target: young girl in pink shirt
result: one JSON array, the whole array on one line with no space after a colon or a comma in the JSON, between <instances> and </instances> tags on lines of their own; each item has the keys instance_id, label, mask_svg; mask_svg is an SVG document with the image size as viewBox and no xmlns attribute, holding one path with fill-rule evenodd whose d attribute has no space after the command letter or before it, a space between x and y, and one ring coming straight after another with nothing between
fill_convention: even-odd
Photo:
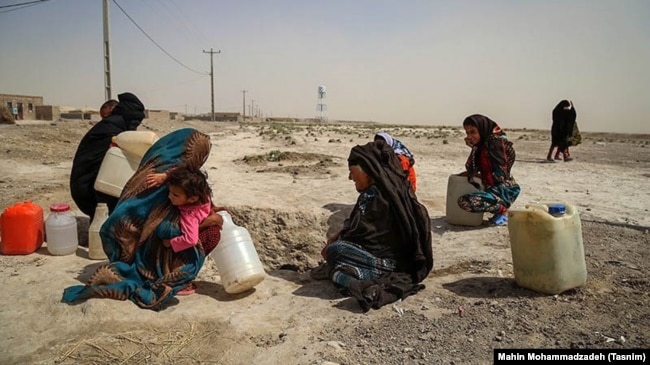
<instances>
[{"instance_id":1,"label":"young girl in pink shirt","mask_svg":"<svg viewBox=\"0 0 650 365\"><path fill-rule=\"evenodd\" d=\"M175 253L197 245L200 240L200 230L205 226L216 226L221 227L223 223L222 216L213 213L218 209L213 206L211 198L212 192L207 180L207 174L201 170L193 169L183 166L179 166L162 173L149 174L146 179L148 187L156 187L166 183L169 190L168 197L171 203L179 209L181 235L173 238L163 240L163 246L170 247ZM202 240L206 256L216 247L220 237L212 237ZM192 282L188 287L177 294L184 295L193 293L196 288Z\"/></svg>"}]
</instances>

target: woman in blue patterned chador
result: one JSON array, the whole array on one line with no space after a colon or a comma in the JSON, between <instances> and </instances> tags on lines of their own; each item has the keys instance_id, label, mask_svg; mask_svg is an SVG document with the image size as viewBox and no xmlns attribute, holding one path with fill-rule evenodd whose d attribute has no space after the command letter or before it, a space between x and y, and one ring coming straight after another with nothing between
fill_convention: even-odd
<instances>
[{"instance_id":1,"label":"woman in blue patterned chador","mask_svg":"<svg viewBox=\"0 0 650 365\"><path fill-rule=\"evenodd\" d=\"M137 171L127 183L116 207L102 227L100 233L104 249L111 263L99 267L89 280L88 284L68 287L64 290L63 301L71 303L91 298L107 298L132 301L142 308L160 310L180 291L188 286L201 269L206 256L205 247L214 247L221 237L216 213L202 221L198 245L176 252L163 245L163 240L181 235L179 210L170 203L168 187L164 185L147 188L146 175L167 171L171 167L183 164L197 168L203 165L209 156L211 144L209 136L191 128L185 128L171 133L158 140L145 154Z\"/></svg>"}]
</instances>

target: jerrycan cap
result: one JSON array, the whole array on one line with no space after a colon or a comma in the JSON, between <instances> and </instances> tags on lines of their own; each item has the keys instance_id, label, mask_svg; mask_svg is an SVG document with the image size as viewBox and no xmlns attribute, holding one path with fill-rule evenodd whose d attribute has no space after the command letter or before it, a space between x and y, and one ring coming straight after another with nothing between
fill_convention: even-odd
<instances>
[{"instance_id":1,"label":"jerrycan cap","mask_svg":"<svg viewBox=\"0 0 650 365\"><path fill-rule=\"evenodd\" d=\"M68 204L64 203L55 203L50 206L50 211L53 212L61 212L68 211L70 208Z\"/></svg>"},{"instance_id":2,"label":"jerrycan cap","mask_svg":"<svg viewBox=\"0 0 650 365\"><path fill-rule=\"evenodd\" d=\"M553 204L548 206L548 213L552 215L564 215L566 212L566 206L563 204Z\"/></svg>"}]
</instances>

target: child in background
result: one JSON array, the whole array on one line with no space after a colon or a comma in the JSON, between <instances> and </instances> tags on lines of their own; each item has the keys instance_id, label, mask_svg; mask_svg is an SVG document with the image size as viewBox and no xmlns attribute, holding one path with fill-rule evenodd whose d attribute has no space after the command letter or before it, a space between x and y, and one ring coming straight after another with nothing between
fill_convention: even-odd
<instances>
[{"instance_id":1,"label":"child in background","mask_svg":"<svg viewBox=\"0 0 650 365\"><path fill-rule=\"evenodd\" d=\"M163 245L171 248L175 253L196 246L201 240L206 256L214 249L220 240L220 235L215 235L214 229L201 231L206 226L216 227L220 230L223 223L222 216L213 213L218 209L213 206L211 198L212 192L207 180L207 174L201 170L189 168L185 166L179 166L162 173L148 174L146 180L148 188L156 187L166 183L168 187L170 203L178 208L180 213L180 223L181 235L173 238L163 240ZM177 295L187 295L196 292L196 286L191 282L188 287L178 292ZM207 236L202 233L207 231Z\"/></svg>"},{"instance_id":2,"label":"child in background","mask_svg":"<svg viewBox=\"0 0 650 365\"><path fill-rule=\"evenodd\" d=\"M466 169L460 176L467 176L470 183L474 177L480 178L485 189L476 192L464 195L458 198L458 207L470 212L489 212L495 214L489 220L492 224L500 226L508 224L506 212L520 194L520 188L511 174L511 169L515 161L515 153L512 142L508 140L506 134L494 121L483 115L475 114L466 118L463 123L466 134L465 142L472 150L465 165Z\"/></svg>"},{"instance_id":3,"label":"child in background","mask_svg":"<svg viewBox=\"0 0 650 365\"><path fill-rule=\"evenodd\" d=\"M375 135L374 140L382 139L391 147L397 156L403 169L407 174L407 179L410 183L414 193L416 190L416 173L414 167L415 162L413 153L400 141L385 132L380 132Z\"/></svg>"},{"instance_id":4,"label":"child in background","mask_svg":"<svg viewBox=\"0 0 650 365\"><path fill-rule=\"evenodd\" d=\"M113 99L110 99L102 104L99 111L101 118L103 119L111 115L113 110L118 103L118 101Z\"/></svg>"}]
</instances>

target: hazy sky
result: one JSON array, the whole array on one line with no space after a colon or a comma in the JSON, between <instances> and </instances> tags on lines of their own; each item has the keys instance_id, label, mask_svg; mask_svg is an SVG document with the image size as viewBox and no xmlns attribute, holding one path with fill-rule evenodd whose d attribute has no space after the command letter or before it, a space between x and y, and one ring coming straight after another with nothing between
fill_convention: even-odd
<instances>
[{"instance_id":1,"label":"hazy sky","mask_svg":"<svg viewBox=\"0 0 650 365\"><path fill-rule=\"evenodd\" d=\"M581 130L650 133L650 0L514 0L508 1L416 0L263 0L116 0L126 13L158 44L180 62L174 61L145 36L112 1L110 7L111 66L113 96L128 90L141 97L147 108L206 113L210 111L210 57L203 50L222 50L214 59L215 111L242 111L242 90L247 90L246 105L252 98L266 116L316 117L317 86L327 86L328 119L367 120L389 123L460 125L465 116L476 113L485 114L506 128L523 127L549 129L551 109L565 97L574 101ZM52 0L22 9L2 7L28 0L0 0L0 93L43 95L45 104L98 108L104 99L102 0Z\"/></svg>"}]
</instances>

